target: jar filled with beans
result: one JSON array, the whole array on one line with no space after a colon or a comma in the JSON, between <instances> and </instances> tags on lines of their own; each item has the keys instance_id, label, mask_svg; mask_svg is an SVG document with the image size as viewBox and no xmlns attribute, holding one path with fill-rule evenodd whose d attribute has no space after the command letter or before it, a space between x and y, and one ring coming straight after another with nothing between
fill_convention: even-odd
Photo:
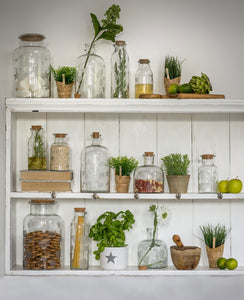
<instances>
[{"instance_id":1,"label":"jar filled with beans","mask_svg":"<svg viewBox=\"0 0 244 300\"><path fill-rule=\"evenodd\" d=\"M47 270L58 269L63 266L64 248L64 222L55 212L55 200L30 200L30 214L25 217L23 223L23 268L28 270L40 270L44 269Z\"/></svg>"},{"instance_id":2,"label":"jar filled with beans","mask_svg":"<svg viewBox=\"0 0 244 300\"><path fill-rule=\"evenodd\" d=\"M144 164L143 166L139 166L134 172L134 192L139 193L163 193L164 191L164 178L162 169L159 167L154 165L154 153L152 152L145 152L143 156L144 158Z\"/></svg>"},{"instance_id":3,"label":"jar filled with beans","mask_svg":"<svg viewBox=\"0 0 244 300\"><path fill-rule=\"evenodd\" d=\"M70 151L68 143L66 142L66 138L67 134L63 133L55 133L54 136L55 136L55 140L53 144L51 145L50 158L50 170L57 171L62 171L69 170Z\"/></svg>"}]
</instances>

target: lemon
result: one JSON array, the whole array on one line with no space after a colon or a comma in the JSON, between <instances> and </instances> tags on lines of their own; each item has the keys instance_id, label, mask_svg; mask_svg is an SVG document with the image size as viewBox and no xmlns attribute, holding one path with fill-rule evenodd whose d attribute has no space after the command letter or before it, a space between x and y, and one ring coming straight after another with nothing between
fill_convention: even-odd
<instances>
[{"instance_id":1,"label":"lemon","mask_svg":"<svg viewBox=\"0 0 244 300\"><path fill-rule=\"evenodd\" d=\"M227 259L225 263L225 267L229 269L229 270L233 270L237 268L238 264L237 260L233 258L228 258L230 259Z\"/></svg>"},{"instance_id":2,"label":"lemon","mask_svg":"<svg viewBox=\"0 0 244 300\"><path fill-rule=\"evenodd\" d=\"M217 264L218 268L223 269L227 268L226 267L225 265L226 261L226 258L222 257L223 258L219 258L217 261Z\"/></svg>"},{"instance_id":3,"label":"lemon","mask_svg":"<svg viewBox=\"0 0 244 300\"><path fill-rule=\"evenodd\" d=\"M180 87L176 84L172 84L172 86L171 84L168 90L169 94L174 94L178 93L178 87Z\"/></svg>"}]
</instances>

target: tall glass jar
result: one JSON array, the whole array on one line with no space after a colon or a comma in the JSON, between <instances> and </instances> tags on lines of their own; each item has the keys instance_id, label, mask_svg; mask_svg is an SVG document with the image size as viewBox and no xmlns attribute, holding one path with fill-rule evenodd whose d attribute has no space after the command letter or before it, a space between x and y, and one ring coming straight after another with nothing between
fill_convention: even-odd
<instances>
[{"instance_id":1,"label":"tall glass jar","mask_svg":"<svg viewBox=\"0 0 244 300\"><path fill-rule=\"evenodd\" d=\"M30 130L31 130L31 135L28 141L28 170L46 170L47 168L46 148L45 143L45 138L42 126L38 125L33 125Z\"/></svg>"},{"instance_id":2,"label":"tall glass jar","mask_svg":"<svg viewBox=\"0 0 244 300\"><path fill-rule=\"evenodd\" d=\"M198 192L201 193L216 193L217 191L218 170L216 166L214 164L214 159L215 155L211 154L203 154L202 156L201 154L202 160L202 166L199 167L198 172Z\"/></svg>"},{"instance_id":3,"label":"tall glass jar","mask_svg":"<svg viewBox=\"0 0 244 300\"><path fill-rule=\"evenodd\" d=\"M105 89L106 81L105 77L106 75L105 68L105 64L103 58L95 54L95 45L90 50L90 44L85 44L85 54L77 58L77 64L76 93L80 93L82 98L105 98Z\"/></svg>"},{"instance_id":4,"label":"tall glass jar","mask_svg":"<svg viewBox=\"0 0 244 300\"><path fill-rule=\"evenodd\" d=\"M97 132L93 132L91 136L92 138L92 144L84 148L81 153L81 192L109 192L110 188L110 170L108 162L109 160L109 152L107 148L101 145L101 135Z\"/></svg>"},{"instance_id":5,"label":"tall glass jar","mask_svg":"<svg viewBox=\"0 0 244 300\"><path fill-rule=\"evenodd\" d=\"M38 270L45 269L49 270L54 269L58 269L63 266L64 250L64 221L55 212L55 200L30 200L30 214L25 217L23 223L23 268L26 269Z\"/></svg>"},{"instance_id":6,"label":"tall glass jar","mask_svg":"<svg viewBox=\"0 0 244 300\"><path fill-rule=\"evenodd\" d=\"M13 96L23 98L29 97L36 98L49 97L50 69L51 59L49 50L43 45L43 41L45 38L45 36L41 34L35 34L30 33L26 34L19 35L20 45L18 48L14 50L13 55L13 71L14 75L13 90Z\"/></svg>"},{"instance_id":7,"label":"tall glass jar","mask_svg":"<svg viewBox=\"0 0 244 300\"><path fill-rule=\"evenodd\" d=\"M141 193L163 193L164 191L164 181L163 172L161 168L157 166L154 165L154 153L152 152L145 152L143 156L144 158L144 165L137 168L134 172L134 192Z\"/></svg>"},{"instance_id":8,"label":"tall glass jar","mask_svg":"<svg viewBox=\"0 0 244 300\"><path fill-rule=\"evenodd\" d=\"M129 58L126 49L126 45L125 41L116 41L114 45L115 48L111 59L111 97L114 98L129 98Z\"/></svg>"},{"instance_id":9,"label":"tall glass jar","mask_svg":"<svg viewBox=\"0 0 244 300\"><path fill-rule=\"evenodd\" d=\"M89 233L87 224L86 219L86 213L85 208L74 208L74 217L71 223L70 242L70 268L72 269L79 270L83 270L88 269L89 249Z\"/></svg>"},{"instance_id":10,"label":"tall glass jar","mask_svg":"<svg viewBox=\"0 0 244 300\"><path fill-rule=\"evenodd\" d=\"M63 133L55 133L54 136L55 136L55 140L53 144L51 145L50 156L51 156L50 163L50 170L62 171L69 170L70 150L68 143L66 142L66 138L67 134Z\"/></svg>"},{"instance_id":11,"label":"tall glass jar","mask_svg":"<svg viewBox=\"0 0 244 300\"><path fill-rule=\"evenodd\" d=\"M147 228L147 239L140 242L138 248L138 265L141 266L147 266L148 269L155 269L164 268L168 266L168 253L167 246L165 242L158 239L156 230L154 234L154 229L152 228Z\"/></svg>"},{"instance_id":12,"label":"tall glass jar","mask_svg":"<svg viewBox=\"0 0 244 300\"><path fill-rule=\"evenodd\" d=\"M140 98L138 97L142 94L152 94L153 92L153 75L152 71L150 67L150 60L148 59L140 59L138 62L138 67L135 76L135 98Z\"/></svg>"}]
</instances>

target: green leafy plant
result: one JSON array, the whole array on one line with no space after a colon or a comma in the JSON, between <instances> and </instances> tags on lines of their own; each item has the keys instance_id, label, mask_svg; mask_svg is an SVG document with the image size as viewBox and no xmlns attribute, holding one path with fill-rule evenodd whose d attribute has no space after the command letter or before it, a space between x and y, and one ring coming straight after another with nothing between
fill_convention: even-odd
<instances>
[{"instance_id":1,"label":"green leafy plant","mask_svg":"<svg viewBox=\"0 0 244 300\"><path fill-rule=\"evenodd\" d=\"M168 69L169 77L169 79L173 79L181 76L182 66L182 65L184 61L181 61L178 57L170 56L166 56L165 59L164 64L165 76L167 79L167 73L166 69Z\"/></svg>"},{"instance_id":2,"label":"green leafy plant","mask_svg":"<svg viewBox=\"0 0 244 300\"><path fill-rule=\"evenodd\" d=\"M115 169L117 175L119 175L120 173L120 169L121 167L121 175L124 176L130 176L131 172L137 167L139 162L134 158L132 157L128 158L127 156L118 156L117 158L115 157L111 157L109 160L109 166Z\"/></svg>"},{"instance_id":3,"label":"green leafy plant","mask_svg":"<svg viewBox=\"0 0 244 300\"><path fill-rule=\"evenodd\" d=\"M218 224L217 226L214 226L210 224L206 225L200 226L200 229L203 235L205 243L209 248L213 248L213 239L215 236L215 246L216 248L220 246L225 243L225 241L230 231L231 230L225 227L227 226Z\"/></svg>"},{"instance_id":4,"label":"green leafy plant","mask_svg":"<svg viewBox=\"0 0 244 300\"><path fill-rule=\"evenodd\" d=\"M74 82L76 75L76 69L75 67L59 66L56 70L51 66L50 68L54 78L56 81L63 82L63 73L65 76L65 84L70 84Z\"/></svg>"},{"instance_id":5,"label":"green leafy plant","mask_svg":"<svg viewBox=\"0 0 244 300\"><path fill-rule=\"evenodd\" d=\"M115 62L114 66L115 78L116 87L112 97L114 98L118 98L119 96L122 98L128 98L129 96L129 91L128 84L126 78L126 52L124 48L123 49L119 49L119 63Z\"/></svg>"},{"instance_id":6,"label":"green leafy plant","mask_svg":"<svg viewBox=\"0 0 244 300\"><path fill-rule=\"evenodd\" d=\"M178 153L172 154L171 154L160 159L163 161L163 162L166 168L166 171L167 175L187 175L187 172L190 161L187 154L183 155Z\"/></svg>"},{"instance_id":7,"label":"green leafy plant","mask_svg":"<svg viewBox=\"0 0 244 300\"><path fill-rule=\"evenodd\" d=\"M78 94L80 90L83 79L85 72L86 67L89 59L91 50L93 46L97 41L102 39L109 40L113 42L115 41L115 37L121 32L123 31L123 26L119 24L116 24L118 18L119 20L120 16L120 12L121 10L119 5L114 5L114 4L104 13L105 19L101 19L101 24L98 20L98 19L95 14L92 13L90 14L92 21L94 29L94 36L90 44L90 46L88 50L86 59L84 65L83 71L81 75L81 79L78 86L76 93Z\"/></svg>"},{"instance_id":8,"label":"green leafy plant","mask_svg":"<svg viewBox=\"0 0 244 300\"><path fill-rule=\"evenodd\" d=\"M45 155L45 150L44 143L42 139L42 137L39 132L39 130L36 130L36 133L34 137L34 156L37 157L44 157Z\"/></svg>"},{"instance_id":9,"label":"green leafy plant","mask_svg":"<svg viewBox=\"0 0 244 300\"><path fill-rule=\"evenodd\" d=\"M125 230L129 231L134 223L135 223L134 216L129 210L124 211L126 212L122 211L118 212L117 214L113 212L106 212L99 216L94 225L90 228L89 237L93 239L93 240L97 242L97 250L93 252L97 261L100 259L100 254L104 251L105 247L122 247L127 246L125 243Z\"/></svg>"}]
</instances>

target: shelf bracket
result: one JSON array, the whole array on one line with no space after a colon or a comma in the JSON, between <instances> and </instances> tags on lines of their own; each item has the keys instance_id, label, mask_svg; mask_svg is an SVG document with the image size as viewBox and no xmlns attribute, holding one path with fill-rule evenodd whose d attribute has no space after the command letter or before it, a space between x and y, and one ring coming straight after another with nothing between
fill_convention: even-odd
<instances>
[{"instance_id":1,"label":"shelf bracket","mask_svg":"<svg viewBox=\"0 0 244 300\"><path fill-rule=\"evenodd\" d=\"M217 198L220 200L224 199L223 198L223 194L219 192L218 194L217 192Z\"/></svg>"},{"instance_id":2,"label":"shelf bracket","mask_svg":"<svg viewBox=\"0 0 244 300\"><path fill-rule=\"evenodd\" d=\"M178 193L174 196L176 196L176 199L181 200L181 195L182 194Z\"/></svg>"},{"instance_id":3,"label":"shelf bracket","mask_svg":"<svg viewBox=\"0 0 244 300\"><path fill-rule=\"evenodd\" d=\"M92 195L93 199L98 199L99 198L97 194L98 193L93 193L93 197Z\"/></svg>"},{"instance_id":4,"label":"shelf bracket","mask_svg":"<svg viewBox=\"0 0 244 300\"><path fill-rule=\"evenodd\" d=\"M139 199L140 198L138 193L134 193L134 197L135 199Z\"/></svg>"},{"instance_id":5,"label":"shelf bracket","mask_svg":"<svg viewBox=\"0 0 244 300\"><path fill-rule=\"evenodd\" d=\"M56 198L56 194L53 190L51 193L51 198L54 199Z\"/></svg>"}]
</instances>

